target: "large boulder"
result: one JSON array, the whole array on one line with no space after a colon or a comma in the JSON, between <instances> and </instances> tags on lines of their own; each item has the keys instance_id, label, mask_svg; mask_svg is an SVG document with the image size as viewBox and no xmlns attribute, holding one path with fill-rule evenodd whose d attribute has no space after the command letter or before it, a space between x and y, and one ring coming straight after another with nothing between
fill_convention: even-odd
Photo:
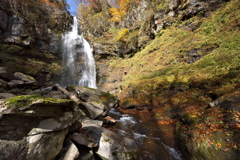
<instances>
[{"instance_id":1,"label":"large boulder","mask_svg":"<svg viewBox=\"0 0 240 160\"><path fill-rule=\"evenodd\" d=\"M14 159L18 160L23 159L37 159L42 160L46 159L51 160L57 156L61 149L66 135L70 126L78 119L80 115L78 111L78 108L74 102L70 100L66 99L61 99L47 98L35 95L29 95L25 96L18 96L13 98L2 100L0 102L0 147L3 152L0 153L0 159Z\"/></svg>"},{"instance_id":2,"label":"large boulder","mask_svg":"<svg viewBox=\"0 0 240 160\"><path fill-rule=\"evenodd\" d=\"M109 93L105 92L99 90L81 86L73 85L75 86L68 86L66 89L76 95L79 100L83 102L78 106L85 108L85 113L92 119L94 119L99 116L106 116L110 109L118 107L118 102L117 98L113 95Z\"/></svg>"}]
</instances>

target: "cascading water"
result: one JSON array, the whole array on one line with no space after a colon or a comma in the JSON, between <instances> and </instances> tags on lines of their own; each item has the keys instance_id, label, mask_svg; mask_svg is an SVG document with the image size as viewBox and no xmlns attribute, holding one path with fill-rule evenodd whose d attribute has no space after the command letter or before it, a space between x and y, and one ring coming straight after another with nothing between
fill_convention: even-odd
<instances>
[{"instance_id":1,"label":"cascading water","mask_svg":"<svg viewBox=\"0 0 240 160\"><path fill-rule=\"evenodd\" d=\"M71 85L79 85L88 87L93 88L97 88L96 85L96 72L95 61L92 53L92 49L88 42L80 35L79 36L78 27L79 29L78 21L76 17L74 17L74 22L72 26L72 30L62 36L63 42L63 56L62 54L63 59L64 71L61 80L60 84L64 86Z\"/></svg>"}]
</instances>

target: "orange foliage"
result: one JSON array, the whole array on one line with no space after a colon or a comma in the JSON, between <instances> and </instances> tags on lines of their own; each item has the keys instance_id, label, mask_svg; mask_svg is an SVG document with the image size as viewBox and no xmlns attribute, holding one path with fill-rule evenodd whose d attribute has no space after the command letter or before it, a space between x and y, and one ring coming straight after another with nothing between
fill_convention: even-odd
<instances>
[{"instance_id":1,"label":"orange foliage","mask_svg":"<svg viewBox=\"0 0 240 160\"><path fill-rule=\"evenodd\" d=\"M140 0L115 0L115 5L114 5L115 7L110 8L110 13L111 13L113 17L109 20L116 22L121 21L123 17L125 17L131 5L136 4L140 2Z\"/></svg>"}]
</instances>

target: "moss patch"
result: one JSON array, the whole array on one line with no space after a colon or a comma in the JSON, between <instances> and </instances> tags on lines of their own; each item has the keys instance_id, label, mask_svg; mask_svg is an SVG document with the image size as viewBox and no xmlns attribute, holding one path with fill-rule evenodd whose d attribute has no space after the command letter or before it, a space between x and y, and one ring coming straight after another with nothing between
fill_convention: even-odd
<instances>
[{"instance_id":1,"label":"moss patch","mask_svg":"<svg viewBox=\"0 0 240 160\"><path fill-rule=\"evenodd\" d=\"M58 104L68 102L69 102L72 100L64 99L48 98L37 95L22 95L24 96L19 96L4 100L7 107L12 109L14 111L21 111L19 110L24 109L30 107L34 104L40 103L45 104L52 104L50 103Z\"/></svg>"}]
</instances>

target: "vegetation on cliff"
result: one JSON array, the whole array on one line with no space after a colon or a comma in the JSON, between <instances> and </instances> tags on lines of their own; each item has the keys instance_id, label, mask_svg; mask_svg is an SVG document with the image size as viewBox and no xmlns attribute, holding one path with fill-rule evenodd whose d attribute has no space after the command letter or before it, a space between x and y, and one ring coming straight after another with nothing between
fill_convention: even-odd
<instances>
[{"instance_id":1,"label":"vegetation on cliff","mask_svg":"<svg viewBox=\"0 0 240 160\"><path fill-rule=\"evenodd\" d=\"M19 71L31 75L37 79L43 84L51 80L61 72L61 35L64 31L69 30L72 19L67 10L68 6L65 0L30 0L26 1L18 0L2 0L0 3L0 14L1 18L0 27L0 65L9 68L13 72Z\"/></svg>"}]
</instances>

